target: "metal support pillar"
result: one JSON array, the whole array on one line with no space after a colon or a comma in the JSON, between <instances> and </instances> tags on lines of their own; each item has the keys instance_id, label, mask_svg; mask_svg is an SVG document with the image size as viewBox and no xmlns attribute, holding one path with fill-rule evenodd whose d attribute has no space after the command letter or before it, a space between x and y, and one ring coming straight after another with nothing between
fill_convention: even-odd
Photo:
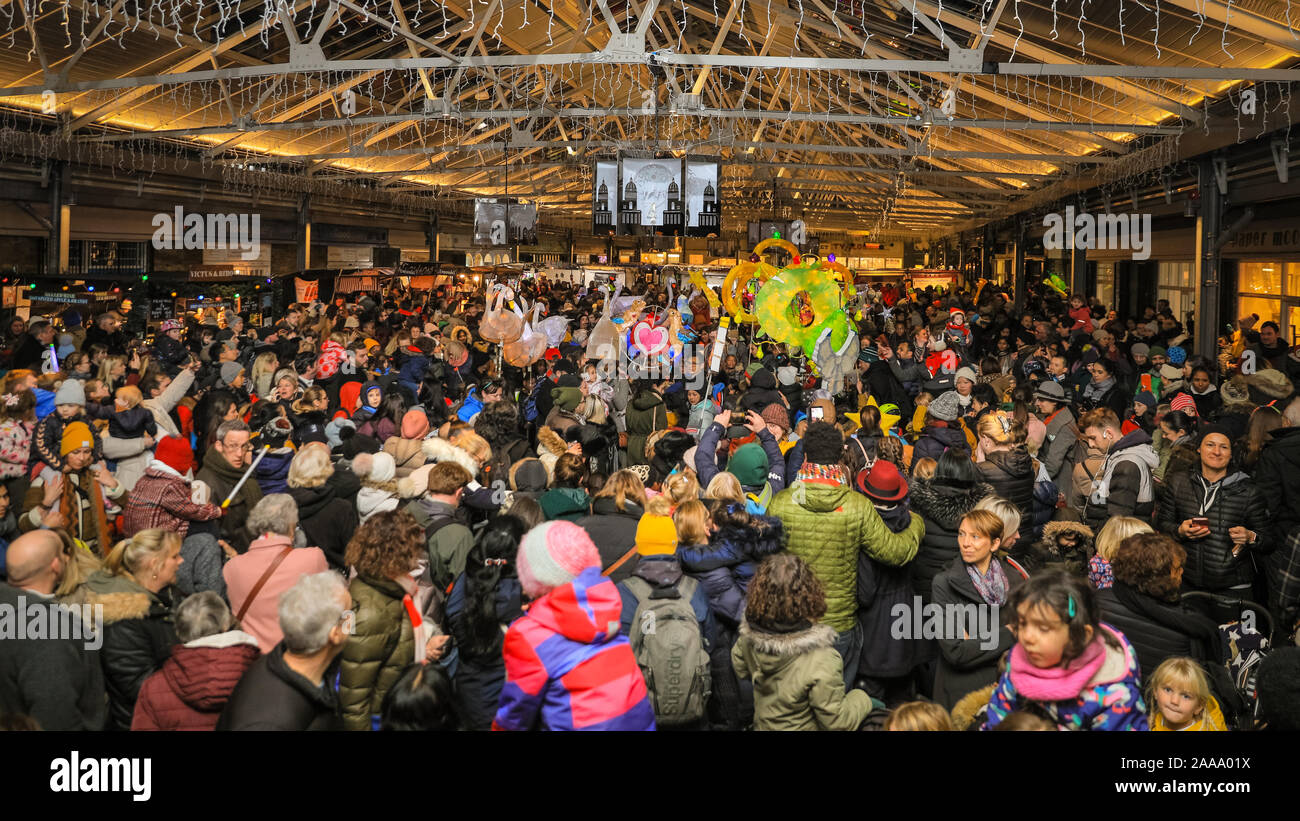
<instances>
[{"instance_id":1,"label":"metal support pillar","mask_svg":"<svg viewBox=\"0 0 1300 821\"><path fill-rule=\"evenodd\" d=\"M49 163L48 183L50 210L50 219L49 232L46 250L45 273L49 276L58 277L66 272L68 265L69 216L67 207L64 202L65 162L56 160Z\"/></svg>"},{"instance_id":2,"label":"metal support pillar","mask_svg":"<svg viewBox=\"0 0 1300 821\"><path fill-rule=\"evenodd\" d=\"M303 271L311 268L311 232L310 195L303 197L300 202L297 217L297 248L296 263L298 271Z\"/></svg>"},{"instance_id":3,"label":"metal support pillar","mask_svg":"<svg viewBox=\"0 0 1300 821\"><path fill-rule=\"evenodd\" d=\"M1027 278L1025 262L1025 250L1027 239L1027 233L1025 227L1022 223L1018 228L1015 238L1013 269L1013 301L1014 309L1017 314L1023 311L1027 297Z\"/></svg>"},{"instance_id":4,"label":"metal support pillar","mask_svg":"<svg viewBox=\"0 0 1300 821\"><path fill-rule=\"evenodd\" d=\"M1217 355L1216 333L1219 326L1221 281L1220 276L1221 259L1219 238L1223 196L1216 179L1213 158L1203 158L1198 165L1199 187L1201 205L1196 226L1196 292L1194 308L1195 321L1194 334L1195 354L1208 357L1212 362ZM1175 317L1183 322L1184 317Z\"/></svg>"}]
</instances>

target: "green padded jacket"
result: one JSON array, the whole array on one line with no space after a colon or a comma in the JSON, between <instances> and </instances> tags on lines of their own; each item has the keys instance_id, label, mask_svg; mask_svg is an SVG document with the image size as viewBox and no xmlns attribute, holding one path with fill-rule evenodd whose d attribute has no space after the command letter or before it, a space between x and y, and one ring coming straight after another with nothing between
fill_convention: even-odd
<instances>
[{"instance_id":1,"label":"green padded jacket","mask_svg":"<svg viewBox=\"0 0 1300 821\"><path fill-rule=\"evenodd\" d=\"M359 576L350 582L350 591L355 604L355 628L344 647L341 657L341 680L339 694L345 730L371 730L373 716L379 715L383 697L396 682L405 668L414 661L414 631L403 605L404 590L396 581Z\"/></svg>"},{"instance_id":2,"label":"green padded jacket","mask_svg":"<svg viewBox=\"0 0 1300 821\"><path fill-rule=\"evenodd\" d=\"M788 537L787 550L805 560L823 584L828 610L822 621L842 634L853 627L856 613L857 555L860 549L876 560L891 566L904 566L916 556L924 530L922 519L913 512L910 527L896 535L889 530L868 498L846 486L797 481L772 499L766 514L781 519Z\"/></svg>"}]
</instances>

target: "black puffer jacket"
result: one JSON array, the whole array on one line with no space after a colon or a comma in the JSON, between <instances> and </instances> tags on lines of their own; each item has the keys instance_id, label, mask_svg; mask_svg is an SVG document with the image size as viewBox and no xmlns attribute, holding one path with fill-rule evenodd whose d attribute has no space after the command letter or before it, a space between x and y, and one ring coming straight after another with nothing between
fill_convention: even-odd
<instances>
[{"instance_id":1,"label":"black puffer jacket","mask_svg":"<svg viewBox=\"0 0 1300 821\"><path fill-rule=\"evenodd\" d=\"M359 517L352 503L336 496L335 488L329 483L314 488L290 487L288 492L298 506L299 526L307 537L308 546L320 547L333 569L342 569L346 566L344 560L345 549L359 524Z\"/></svg>"},{"instance_id":2,"label":"black puffer jacket","mask_svg":"<svg viewBox=\"0 0 1300 821\"><path fill-rule=\"evenodd\" d=\"M1231 587L1252 583L1255 575L1252 554L1264 554L1270 551L1268 509L1253 482L1244 472L1231 473L1224 479L1208 510L1201 512L1207 489L1197 467L1166 476L1166 488L1156 519L1157 530L1168 533L1179 541L1188 553L1183 578L1185 586L1217 593ZM1209 519L1210 534L1200 539L1186 539L1177 534L1182 521L1202 515ZM1246 547L1234 558L1229 529L1238 525L1257 533L1257 542Z\"/></svg>"},{"instance_id":3,"label":"black puffer jacket","mask_svg":"<svg viewBox=\"0 0 1300 821\"><path fill-rule=\"evenodd\" d=\"M984 462L975 463L984 481L991 486L995 494L1011 502L1021 514L1020 538L1014 549L1023 549L1033 541L1034 507L1034 488L1037 471L1034 461L1022 447L1004 451L997 451L987 454Z\"/></svg>"},{"instance_id":4,"label":"black puffer jacket","mask_svg":"<svg viewBox=\"0 0 1300 821\"><path fill-rule=\"evenodd\" d=\"M929 603L933 579L949 567L954 559L959 557L957 534L961 520L982 499L993 492L989 485L981 482L969 488L938 485L929 480L914 479L910 487L909 496L911 511L922 517L925 529L917 556L910 564L913 590Z\"/></svg>"},{"instance_id":5,"label":"black puffer jacket","mask_svg":"<svg viewBox=\"0 0 1300 821\"><path fill-rule=\"evenodd\" d=\"M602 568L607 569L627 553L635 544L637 527L644 510L632 500L624 500L624 508L620 511L612 497L598 497L592 501L592 515L579 519L576 523L585 530L599 551L602 562ZM623 563L609 577L616 583L629 576L636 566L637 560L634 556Z\"/></svg>"},{"instance_id":6,"label":"black puffer jacket","mask_svg":"<svg viewBox=\"0 0 1300 821\"><path fill-rule=\"evenodd\" d=\"M1179 604L1161 601L1117 581L1113 587L1097 591L1096 599L1103 621L1120 630L1135 648L1143 681L1165 660L1172 657L1189 657L1199 661L1222 662L1218 629L1213 621Z\"/></svg>"},{"instance_id":7,"label":"black puffer jacket","mask_svg":"<svg viewBox=\"0 0 1300 821\"><path fill-rule=\"evenodd\" d=\"M102 607L104 623L103 644L100 653L109 705L109 730L130 730L136 701L143 682L170 657L172 648L177 642L172 616L172 606L179 597L170 586L154 595L127 576L112 576L101 570L94 573L86 583L87 597L86 604Z\"/></svg>"},{"instance_id":8,"label":"black puffer jacket","mask_svg":"<svg viewBox=\"0 0 1300 821\"><path fill-rule=\"evenodd\" d=\"M1269 511L1271 524L1271 541L1275 544L1281 544L1292 531L1300 527L1300 483L1293 480L1300 475L1300 427L1285 427L1272 431L1254 472L1257 487Z\"/></svg>"},{"instance_id":9,"label":"black puffer jacket","mask_svg":"<svg viewBox=\"0 0 1300 821\"><path fill-rule=\"evenodd\" d=\"M996 645L989 648L979 635L962 638L951 637L937 640L940 651L934 687L934 700L950 711L963 696L999 681L998 661L1015 643L1015 637L1005 625L985 621L982 626L990 628L990 633L996 632ZM984 605L983 601L970 578L965 564L959 556L933 581L933 602L946 610L950 606ZM1025 576L1019 568L1004 559L993 559L1001 563L1008 585L1008 593L1023 583ZM979 613L992 613L987 608L979 608Z\"/></svg>"}]
</instances>

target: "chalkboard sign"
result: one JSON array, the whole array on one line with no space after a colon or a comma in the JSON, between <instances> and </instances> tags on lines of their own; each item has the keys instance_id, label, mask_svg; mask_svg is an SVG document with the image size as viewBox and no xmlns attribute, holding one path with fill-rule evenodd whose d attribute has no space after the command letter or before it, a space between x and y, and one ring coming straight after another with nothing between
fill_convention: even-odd
<instances>
[{"instance_id":1,"label":"chalkboard sign","mask_svg":"<svg viewBox=\"0 0 1300 821\"><path fill-rule=\"evenodd\" d=\"M161 321L173 318L176 314L176 307L174 301L167 299L155 299L149 301L149 311L148 315L150 320Z\"/></svg>"}]
</instances>

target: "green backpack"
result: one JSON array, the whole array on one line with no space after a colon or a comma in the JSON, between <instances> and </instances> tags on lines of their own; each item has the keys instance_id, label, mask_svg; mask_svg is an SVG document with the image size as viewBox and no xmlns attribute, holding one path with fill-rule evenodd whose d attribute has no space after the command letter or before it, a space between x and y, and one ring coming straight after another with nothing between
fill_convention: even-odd
<instances>
[{"instance_id":1,"label":"green backpack","mask_svg":"<svg viewBox=\"0 0 1300 821\"><path fill-rule=\"evenodd\" d=\"M637 597L638 604L629 634L631 647L643 674L658 725L669 726L690 724L704 719L711 688L710 661L691 601L697 589L697 580L684 576L675 588L653 588L643 579L633 576L621 582Z\"/></svg>"}]
</instances>

